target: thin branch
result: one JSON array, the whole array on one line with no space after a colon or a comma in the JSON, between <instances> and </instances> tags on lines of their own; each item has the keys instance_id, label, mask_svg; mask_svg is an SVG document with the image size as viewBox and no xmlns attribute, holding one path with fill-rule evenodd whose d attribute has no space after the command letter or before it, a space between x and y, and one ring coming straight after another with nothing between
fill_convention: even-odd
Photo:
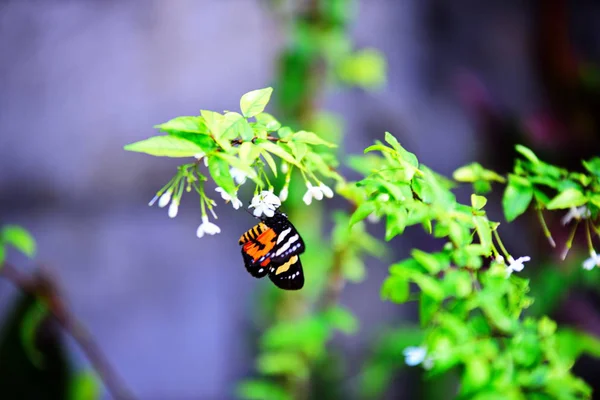
<instances>
[{"instance_id":1,"label":"thin branch","mask_svg":"<svg viewBox=\"0 0 600 400\"><path fill-rule=\"evenodd\" d=\"M5 278L22 291L37 297L45 303L55 320L66 332L72 336L86 356L111 395L117 400L134 399L134 397L111 366L98 346L86 328L75 318L61 298L57 286L48 273L43 271L32 276L25 274L9 263L4 263L0 270L0 276Z\"/></svg>"}]
</instances>

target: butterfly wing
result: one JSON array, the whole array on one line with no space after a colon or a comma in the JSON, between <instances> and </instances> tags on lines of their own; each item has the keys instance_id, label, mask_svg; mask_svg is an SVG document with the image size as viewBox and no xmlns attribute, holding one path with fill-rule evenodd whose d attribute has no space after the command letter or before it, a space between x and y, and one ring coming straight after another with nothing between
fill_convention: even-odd
<instances>
[{"instance_id":1,"label":"butterfly wing","mask_svg":"<svg viewBox=\"0 0 600 400\"><path fill-rule=\"evenodd\" d=\"M304 278L302 266L300 259L298 255L293 255L286 261L282 263L273 261L270 266L269 271L269 277L274 284L278 287L285 290L298 290L302 288L304 284Z\"/></svg>"},{"instance_id":2,"label":"butterfly wing","mask_svg":"<svg viewBox=\"0 0 600 400\"><path fill-rule=\"evenodd\" d=\"M267 254L274 248L277 238L276 232L272 229L265 226L265 230L254 238L250 238L243 243L241 252L243 257L245 266L248 272L253 276L257 278L262 278L268 273L269 265L271 261L270 258L263 257Z\"/></svg>"},{"instance_id":3,"label":"butterfly wing","mask_svg":"<svg viewBox=\"0 0 600 400\"><path fill-rule=\"evenodd\" d=\"M274 227L277 235L275 243L272 249L258 259L258 263L268 259L274 262L279 263L283 263L292 257L292 256L302 254L305 250L305 246L304 241L294 226L286 219L284 223Z\"/></svg>"}]
</instances>

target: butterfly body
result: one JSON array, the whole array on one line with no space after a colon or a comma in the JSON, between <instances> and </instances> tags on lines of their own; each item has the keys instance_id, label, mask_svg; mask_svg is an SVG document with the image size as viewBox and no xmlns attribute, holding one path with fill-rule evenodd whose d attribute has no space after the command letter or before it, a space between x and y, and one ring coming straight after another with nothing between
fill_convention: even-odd
<instances>
[{"instance_id":1,"label":"butterfly body","mask_svg":"<svg viewBox=\"0 0 600 400\"><path fill-rule=\"evenodd\" d=\"M305 245L300 235L285 214L278 211L271 217L262 217L260 222L241 236L239 242L246 269L251 275L257 278L262 278L267 275L277 287L287 290L298 290L304 286L304 277L299 255L305 251Z\"/></svg>"}]
</instances>

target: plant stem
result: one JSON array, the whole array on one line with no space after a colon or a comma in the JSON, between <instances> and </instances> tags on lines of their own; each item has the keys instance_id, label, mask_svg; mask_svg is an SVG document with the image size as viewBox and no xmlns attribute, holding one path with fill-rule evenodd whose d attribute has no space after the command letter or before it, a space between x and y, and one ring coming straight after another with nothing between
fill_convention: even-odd
<instances>
[{"instance_id":1,"label":"plant stem","mask_svg":"<svg viewBox=\"0 0 600 400\"><path fill-rule=\"evenodd\" d=\"M0 270L0 275L12 283L23 292L28 293L37 297L46 304L48 311L53 315L54 319L77 343L89 361L108 391L117 400L134 399L134 397L110 364L88 331L74 316L63 301L56 285L47 272L43 271L33 276L24 274L11 264L5 262Z\"/></svg>"}]
</instances>

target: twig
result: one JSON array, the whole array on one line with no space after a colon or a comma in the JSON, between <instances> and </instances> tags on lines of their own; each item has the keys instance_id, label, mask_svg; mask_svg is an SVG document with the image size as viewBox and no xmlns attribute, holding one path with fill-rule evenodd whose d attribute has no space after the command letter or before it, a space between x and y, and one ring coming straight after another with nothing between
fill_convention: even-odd
<instances>
[{"instance_id":1,"label":"twig","mask_svg":"<svg viewBox=\"0 0 600 400\"><path fill-rule=\"evenodd\" d=\"M47 272L43 271L32 276L25 274L9 263L4 263L0 270L0 276L6 278L22 291L35 296L44 301L55 320L64 330L72 336L86 356L109 392L117 400L134 399L134 397L111 366L100 349L87 330L74 316L60 297L57 286Z\"/></svg>"}]
</instances>

